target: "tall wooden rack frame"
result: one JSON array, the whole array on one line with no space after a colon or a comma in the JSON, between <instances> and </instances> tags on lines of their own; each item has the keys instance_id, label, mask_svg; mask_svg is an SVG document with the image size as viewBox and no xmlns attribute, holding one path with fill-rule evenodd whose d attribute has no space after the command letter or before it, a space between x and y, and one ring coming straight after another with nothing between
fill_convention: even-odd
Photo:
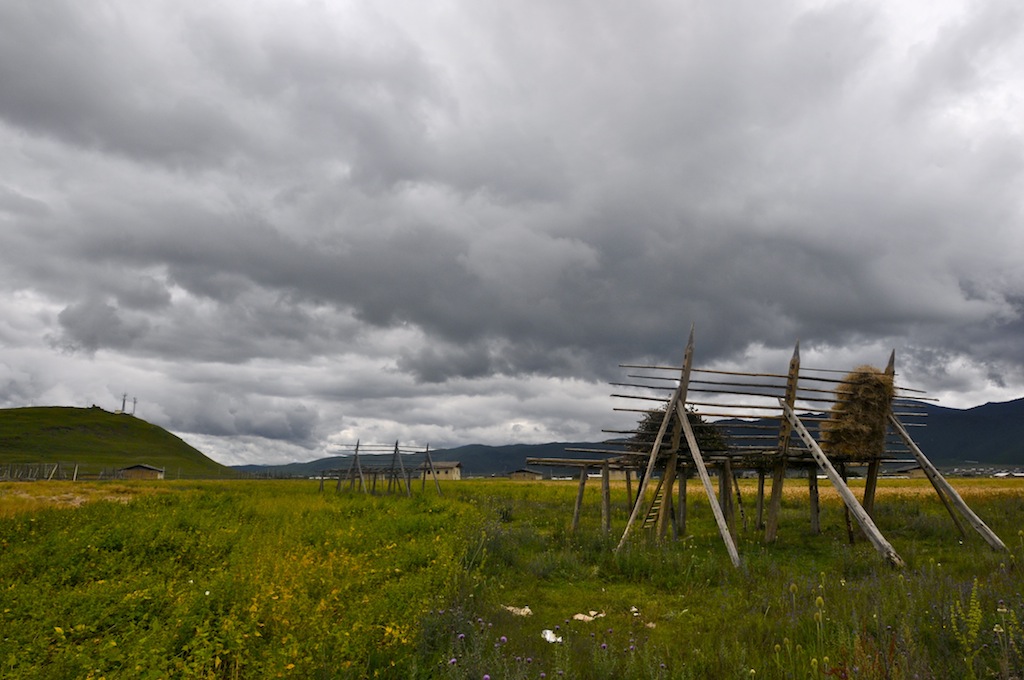
<instances>
[{"instance_id":1,"label":"tall wooden rack frame","mask_svg":"<svg viewBox=\"0 0 1024 680\"><path fill-rule=\"evenodd\" d=\"M609 532L608 477L610 469L625 470L631 511L615 551L621 550L639 525L654 527L657 538L685 533L686 478L694 471L702 484L732 563L739 568L741 561L736 546L736 525L733 490L742 513L740 489L735 476L737 471L756 472L758 479L756 523L768 543L776 541L784 485L789 469L806 469L809 488L812 532L819 532L818 473L822 472L838 492L846 508L847 532L853 541L853 519L876 549L892 567L903 567L903 560L875 525L872 517L878 478L883 463L915 463L922 468L961 534L966 534L961 517L995 550L1006 551L1006 546L970 508L930 462L909 434L909 428L924 425L923 392L897 386L887 422L885 445L882 454L848 457L826 455L812 432L825 417L817 415L830 410L837 400L835 389L845 382L846 371L802 367L798 342L786 373L763 373L701 369L693 366L694 334L692 327L681 366L621 365L630 372L626 380L612 384L622 391L613 395L635 405L615 409L639 414L664 412L660 427L648 450L636 450L636 430L604 430L615 437L600 448L571 450L601 456L590 460L529 458L528 464L579 467L580 481L572 527L576 529L589 469L602 469L602 525ZM707 422L722 433L720 450L702 450L690 418L695 413L713 420ZM847 484L847 470L853 466L866 466L864 494L859 500ZM895 351L889 357L886 373L895 379ZM640 481L634 498L629 482L632 471ZM765 480L770 475L771 484L765 519ZM717 495L708 470L718 471L719 487ZM653 497L647 500L650 486L655 485ZM678 484L678 504L672 501Z\"/></svg>"},{"instance_id":2,"label":"tall wooden rack frame","mask_svg":"<svg viewBox=\"0 0 1024 680\"><path fill-rule=\"evenodd\" d=\"M393 447L386 445L364 445L357 441L350 451L343 451L341 455L348 455L349 467L321 471L319 492L323 492L326 479L336 480L335 492L342 492L345 481L348 491L360 491L367 494L388 493L402 493L412 496L412 480L418 471L421 482L421 490L425 489L428 473L432 479L438 495L442 495L440 483L430 452L429 444L424 450L402 448L397 440ZM376 488L380 480L381 489Z\"/></svg>"}]
</instances>

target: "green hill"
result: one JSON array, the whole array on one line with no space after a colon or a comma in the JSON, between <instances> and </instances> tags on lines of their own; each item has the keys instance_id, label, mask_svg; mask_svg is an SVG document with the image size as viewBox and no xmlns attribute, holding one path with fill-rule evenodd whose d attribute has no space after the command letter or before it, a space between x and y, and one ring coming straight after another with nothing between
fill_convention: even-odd
<instances>
[{"instance_id":1,"label":"green hill","mask_svg":"<svg viewBox=\"0 0 1024 680\"><path fill-rule=\"evenodd\" d=\"M168 478L183 477L212 477L235 476L234 471L217 463L166 430L130 415L111 413L100 408L46 407L28 407L11 409L0 409L0 465L54 463L70 466L80 465L83 472L93 473L142 464L164 469Z\"/></svg>"}]
</instances>

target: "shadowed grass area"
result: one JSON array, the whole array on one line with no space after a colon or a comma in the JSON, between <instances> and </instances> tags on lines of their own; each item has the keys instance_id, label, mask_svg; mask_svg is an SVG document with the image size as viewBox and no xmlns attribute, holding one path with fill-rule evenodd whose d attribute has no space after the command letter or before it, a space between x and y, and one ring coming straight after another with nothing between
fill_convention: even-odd
<instances>
[{"instance_id":1,"label":"shadowed grass area","mask_svg":"<svg viewBox=\"0 0 1024 680\"><path fill-rule=\"evenodd\" d=\"M144 677L391 677L414 678L661 678L748 677L791 678L1014 677L1022 671L1024 588L1017 563L1024 548L1024 485L1014 481L955 480L963 496L1010 546L1013 554L992 552L976 535L961 540L927 482L884 480L876 504L877 523L909 565L901 573L889 569L865 540L848 545L842 506L822 487L822 535L809 534L805 485L788 479L778 543L764 546L753 526L753 484L744 481L749 526L737 532L742 569L732 568L702 492L691 487L688 536L658 545L641 533L618 554L612 552L627 517L625 489L613 491L613 533L601 534L598 489L588 489L579 533L568 532L576 483L519 483L486 480L447 483L443 493L382 497L317 491L316 481L264 481L0 485L0 629L0 676L19 678ZM25 495L38 505L17 507Z\"/></svg>"}]
</instances>

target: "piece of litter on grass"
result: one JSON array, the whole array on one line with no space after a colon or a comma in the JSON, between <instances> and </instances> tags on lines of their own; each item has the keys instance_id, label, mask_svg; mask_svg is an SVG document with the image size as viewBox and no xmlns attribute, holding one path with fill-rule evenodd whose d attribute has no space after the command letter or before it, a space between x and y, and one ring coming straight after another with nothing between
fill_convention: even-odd
<instances>
[{"instance_id":1,"label":"piece of litter on grass","mask_svg":"<svg viewBox=\"0 0 1024 680\"><path fill-rule=\"evenodd\" d=\"M585 622L590 622L594 620L605 616L605 612L598 612L592 609L589 614L578 613L573 616L573 619Z\"/></svg>"},{"instance_id":2,"label":"piece of litter on grass","mask_svg":"<svg viewBox=\"0 0 1024 680\"><path fill-rule=\"evenodd\" d=\"M541 634L544 640L550 643L562 643L562 637L557 635L550 629L544 629Z\"/></svg>"},{"instance_id":3,"label":"piece of litter on grass","mask_svg":"<svg viewBox=\"0 0 1024 680\"><path fill-rule=\"evenodd\" d=\"M532 615L532 611L529 606L519 607L512 606L508 605L505 605L502 607L514 615L519 616L527 616Z\"/></svg>"}]
</instances>

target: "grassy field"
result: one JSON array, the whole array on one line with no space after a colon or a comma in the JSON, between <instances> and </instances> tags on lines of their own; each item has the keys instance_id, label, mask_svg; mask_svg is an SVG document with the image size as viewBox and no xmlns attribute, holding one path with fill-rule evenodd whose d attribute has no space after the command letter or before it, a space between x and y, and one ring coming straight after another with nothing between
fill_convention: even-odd
<instances>
[{"instance_id":1,"label":"grassy field","mask_svg":"<svg viewBox=\"0 0 1024 680\"><path fill-rule=\"evenodd\" d=\"M441 498L429 488L411 497L319 493L314 481L0 483L0 678L154 677L619 678L1012 678L1024 671L1023 580L1017 563L1024 555L1024 485L1011 480L955 480L954 486L1010 547L1011 554L992 552L976 534L962 540L926 481L883 481L876 505L877 523L909 566L900 572L888 568L865 540L848 545L842 507L823 485L822 536L809 536L805 485L789 484L778 543L764 546L749 517L737 540L744 566L732 568L703 494L691 490L689 537L659 546L641 535L618 555L612 551L627 517L624 488L615 489L612 535L601 535L598 490L589 488L579 533L568 533L575 483L449 482Z\"/></svg>"}]
</instances>

